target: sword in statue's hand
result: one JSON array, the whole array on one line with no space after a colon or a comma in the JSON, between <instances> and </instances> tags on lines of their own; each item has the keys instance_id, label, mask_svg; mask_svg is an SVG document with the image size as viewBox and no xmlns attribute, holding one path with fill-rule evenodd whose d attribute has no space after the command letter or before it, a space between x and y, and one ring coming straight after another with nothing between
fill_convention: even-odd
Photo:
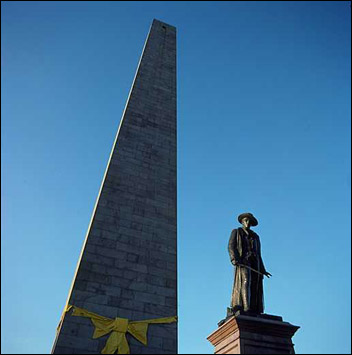
<instances>
[{"instance_id":1,"label":"sword in statue's hand","mask_svg":"<svg viewBox=\"0 0 352 355\"><path fill-rule=\"evenodd\" d=\"M263 276L267 276L269 279L272 275L268 272L267 271L264 273L262 273L257 270L250 267L246 265L238 263L236 263L237 266L244 267L250 269L250 270L255 272Z\"/></svg>"}]
</instances>

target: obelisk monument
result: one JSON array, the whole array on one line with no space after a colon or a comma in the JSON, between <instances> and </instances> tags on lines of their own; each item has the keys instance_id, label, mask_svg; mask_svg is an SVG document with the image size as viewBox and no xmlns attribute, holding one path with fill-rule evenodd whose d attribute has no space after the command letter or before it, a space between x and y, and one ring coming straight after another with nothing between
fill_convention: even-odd
<instances>
[{"instance_id":1,"label":"obelisk monument","mask_svg":"<svg viewBox=\"0 0 352 355\"><path fill-rule=\"evenodd\" d=\"M153 20L143 51L111 153L81 253L66 305L72 305L110 319L122 318L133 321L177 316L177 226L176 135L176 28L157 20ZM58 354L100 354L108 339L109 334L93 339L94 327L90 318L71 315L70 311L64 312L58 328L52 352ZM131 353L177 354L177 322L166 324L149 324L147 337L148 343L144 345L130 334L125 333Z\"/></svg>"}]
</instances>

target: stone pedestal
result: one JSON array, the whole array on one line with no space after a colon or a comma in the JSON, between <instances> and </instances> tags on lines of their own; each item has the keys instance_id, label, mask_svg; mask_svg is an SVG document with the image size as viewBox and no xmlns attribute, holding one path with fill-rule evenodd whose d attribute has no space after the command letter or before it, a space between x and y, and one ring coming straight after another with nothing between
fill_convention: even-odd
<instances>
[{"instance_id":1,"label":"stone pedestal","mask_svg":"<svg viewBox=\"0 0 352 355\"><path fill-rule=\"evenodd\" d=\"M215 331L206 338L215 346L215 354L294 354L294 345L291 339L299 327L283 321L281 317L267 315L251 316L241 314L236 316L232 316L226 319L224 323Z\"/></svg>"}]
</instances>

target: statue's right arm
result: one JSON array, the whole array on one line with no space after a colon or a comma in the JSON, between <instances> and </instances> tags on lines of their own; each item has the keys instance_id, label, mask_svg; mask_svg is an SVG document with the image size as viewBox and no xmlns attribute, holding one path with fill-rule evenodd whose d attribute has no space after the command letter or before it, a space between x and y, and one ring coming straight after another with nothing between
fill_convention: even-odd
<instances>
[{"instance_id":1,"label":"statue's right arm","mask_svg":"<svg viewBox=\"0 0 352 355\"><path fill-rule=\"evenodd\" d=\"M237 247L237 229L234 229L231 233L231 234L228 246L228 250L230 258L232 264L235 265L235 263L240 262L240 258Z\"/></svg>"}]
</instances>

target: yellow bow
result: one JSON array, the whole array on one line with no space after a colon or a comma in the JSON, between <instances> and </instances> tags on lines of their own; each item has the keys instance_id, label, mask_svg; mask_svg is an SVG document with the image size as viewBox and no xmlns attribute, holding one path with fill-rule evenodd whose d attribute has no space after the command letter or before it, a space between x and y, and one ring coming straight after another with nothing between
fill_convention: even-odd
<instances>
[{"instance_id":1,"label":"yellow bow","mask_svg":"<svg viewBox=\"0 0 352 355\"><path fill-rule=\"evenodd\" d=\"M130 321L124 318L117 318L113 319L107 318L81 308L71 305L67 305L65 312L68 312L72 307L73 309L72 315L86 317L90 318L95 327L93 338L98 338L112 332L108 339L104 348L101 353L104 354L114 354L117 349L118 354L130 354L129 346L126 337L126 333L128 332L138 340L145 345L147 345L147 335L148 325L154 323L168 323L177 322L177 316L137 321Z\"/></svg>"}]
</instances>

